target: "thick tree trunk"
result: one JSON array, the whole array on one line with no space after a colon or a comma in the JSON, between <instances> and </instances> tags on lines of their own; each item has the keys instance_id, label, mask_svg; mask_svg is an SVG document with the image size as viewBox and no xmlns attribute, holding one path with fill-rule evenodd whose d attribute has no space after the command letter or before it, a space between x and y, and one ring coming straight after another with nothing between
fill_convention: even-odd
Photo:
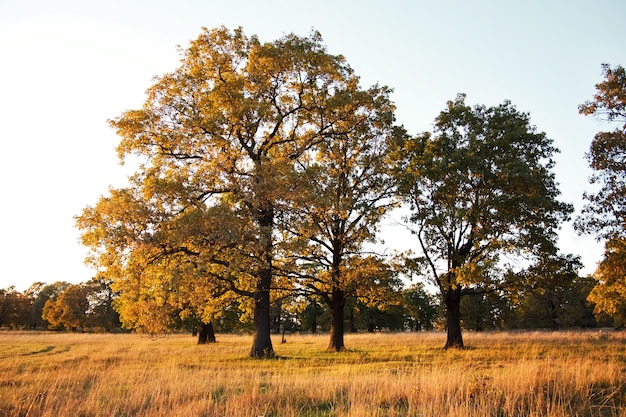
<instances>
[{"instance_id":1,"label":"thick tree trunk","mask_svg":"<svg viewBox=\"0 0 626 417\"><path fill-rule=\"evenodd\" d=\"M249 356L253 358L263 359L264 358L272 358L275 356L271 340L270 297L271 275L271 270L267 271L263 271L258 281L256 290L254 296L254 325L253 344Z\"/></svg>"},{"instance_id":2,"label":"thick tree trunk","mask_svg":"<svg viewBox=\"0 0 626 417\"><path fill-rule=\"evenodd\" d=\"M445 301L447 313L447 341L444 349L455 348L464 348L461 330L460 319L460 309L461 295L459 290L449 290L445 296Z\"/></svg>"},{"instance_id":3,"label":"thick tree trunk","mask_svg":"<svg viewBox=\"0 0 626 417\"><path fill-rule=\"evenodd\" d=\"M344 338L344 312L345 298L343 290L337 289L334 290L330 305L331 313L330 343L327 350L337 352L345 351Z\"/></svg>"},{"instance_id":4,"label":"thick tree trunk","mask_svg":"<svg viewBox=\"0 0 626 417\"><path fill-rule=\"evenodd\" d=\"M254 301L254 307L253 320L254 326L253 343L249 356L258 359L274 358L275 356L270 336L271 330L270 294L273 275L273 245L272 236L274 220L274 212L272 206L267 206L258 212L257 222L260 229L259 241L262 252L259 254L263 264L259 271L255 292L253 297Z\"/></svg>"},{"instance_id":5,"label":"thick tree trunk","mask_svg":"<svg viewBox=\"0 0 626 417\"><path fill-rule=\"evenodd\" d=\"M204 344L215 343L216 339L214 329L212 322L207 323L209 324L204 324L204 323L200 326L200 330L198 334L198 344Z\"/></svg>"}]
</instances>

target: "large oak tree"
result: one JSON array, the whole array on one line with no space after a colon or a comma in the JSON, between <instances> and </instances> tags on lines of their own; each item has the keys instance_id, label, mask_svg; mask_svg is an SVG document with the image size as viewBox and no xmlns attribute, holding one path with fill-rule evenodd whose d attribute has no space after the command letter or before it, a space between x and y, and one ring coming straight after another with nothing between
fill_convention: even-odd
<instances>
[{"instance_id":1,"label":"large oak tree","mask_svg":"<svg viewBox=\"0 0 626 417\"><path fill-rule=\"evenodd\" d=\"M270 294L277 286L276 262L279 254L284 253L284 234L280 233L277 221L298 191L293 184L294 174L302 159L321 143L334 138L336 125L348 128L345 124L342 98L347 91L358 88L355 75L342 57L328 54L318 33L305 37L287 35L271 43L262 43L255 37L248 37L240 30L218 29L203 31L182 54L181 65L175 70L158 78L148 91L146 102L141 109L127 111L110 122L122 139L118 147L120 158L135 157L142 163L127 189L113 190L93 207L88 207L78 219L84 243L92 248L94 263L103 269L121 292L122 320L131 320L161 310L191 308L208 323L228 301L223 297L248 296L255 331L250 356L257 358L274 356L270 335ZM289 282L282 282L280 288L289 288Z\"/></svg>"},{"instance_id":2,"label":"large oak tree","mask_svg":"<svg viewBox=\"0 0 626 417\"><path fill-rule=\"evenodd\" d=\"M521 113L509 102L493 107L478 105L472 108L465 103L465 96L459 94L435 120L434 133L426 133L401 141L399 149L406 161L397 168L401 192L410 208L409 225L419 244L420 257L414 259L414 265L434 282L439 290L447 312L447 347L463 347L460 320L460 301L464 295L494 287L503 275L495 272L501 263L501 255L524 254L529 260L536 259L547 253L555 253L556 230L572 211L572 207L557 200L559 193L552 169L554 165L552 157L557 150L545 134L536 131L527 114Z\"/></svg>"}]
</instances>

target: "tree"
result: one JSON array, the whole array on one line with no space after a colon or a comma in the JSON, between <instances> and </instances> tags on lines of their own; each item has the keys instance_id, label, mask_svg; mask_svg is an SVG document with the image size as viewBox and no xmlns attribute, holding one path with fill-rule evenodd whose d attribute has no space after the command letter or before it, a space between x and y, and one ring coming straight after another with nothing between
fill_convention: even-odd
<instances>
[{"instance_id":1,"label":"tree","mask_svg":"<svg viewBox=\"0 0 626 417\"><path fill-rule=\"evenodd\" d=\"M8 326L12 328L20 328L27 327L30 323L30 317L31 303L27 295L23 294L16 290L14 286L12 286L6 289L0 289L0 327L4 326Z\"/></svg>"},{"instance_id":2,"label":"tree","mask_svg":"<svg viewBox=\"0 0 626 417\"><path fill-rule=\"evenodd\" d=\"M339 119L328 131L324 140L301 163L297 170L298 180L297 189L304 191L297 193L290 211L284 220L285 228L297 243L290 256L292 263L287 266L296 277L301 288L316 295L328 305L331 313L331 335L328 351L344 351L344 309L347 298L351 296L366 297L366 292L379 298L394 278L390 268L383 259L366 252L365 244L376 242L376 235L381 219L396 202L396 191L389 167L393 162L389 151L396 137L405 134L402 129L394 126L394 107L389 97L390 91L387 87L374 86L364 91L359 86L356 77L342 90L336 92L332 109Z\"/></svg>"},{"instance_id":3,"label":"tree","mask_svg":"<svg viewBox=\"0 0 626 417\"><path fill-rule=\"evenodd\" d=\"M613 131L603 131L596 134L592 142L587 158L594 172L590 179L590 184L597 184L600 188L594 193L584 193L583 197L588 201L581 214L576 220L575 226L580 233L595 234L598 240L605 239L605 254L594 275L599 284L592 291L589 299L596 304L596 312L609 314L620 326L626 319L626 277L623 259L624 255L624 243L626 239L626 71L621 65L613 68L603 63L602 68L605 80L596 85L596 93L593 99L579 106L579 113L586 115L591 115L619 124Z\"/></svg>"},{"instance_id":4,"label":"tree","mask_svg":"<svg viewBox=\"0 0 626 417\"><path fill-rule=\"evenodd\" d=\"M462 328L470 330L479 331L498 329L503 329L505 317L509 310L509 306L505 297L503 296L502 291L495 291L492 289L486 288L481 291L475 291L464 296L461 300L460 312Z\"/></svg>"},{"instance_id":5,"label":"tree","mask_svg":"<svg viewBox=\"0 0 626 417\"><path fill-rule=\"evenodd\" d=\"M556 151L551 140L531 126L528 115L520 112L508 101L496 107L474 106L465 105L465 95L460 95L435 119L435 133L424 133L413 138L405 138L399 142L398 150L404 156L404 163L398 166L397 173L401 193L410 207L409 225L419 244L421 256L411 260L412 268L430 277L439 290L446 308L447 322L447 337L446 348L463 346L460 321L460 304L462 296L495 287L502 275L496 272L503 254L523 254L528 257L539 257L544 253L555 253L556 230L572 211L572 206L558 201L559 192L552 170L554 163L552 156Z\"/></svg>"},{"instance_id":6,"label":"tree","mask_svg":"<svg viewBox=\"0 0 626 417\"><path fill-rule=\"evenodd\" d=\"M54 296L47 299L42 310L42 317L48 324L50 328L62 330L99 331L110 331L120 326L118 313L112 308L116 294L111 289L110 282L101 275L89 281L78 284L71 284L63 285Z\"/></svg>"},{"instance_id":7,"label":"tree","mask_svg":"<svg viewBox=\"0 0 626 417\"><path fill-rule=\"evenodd\" d=\"M404 301L408 326L412 331L433 330L433 324L437 315L437 306L435 298L427 293L423 283L418 282L403 290L404 296Z\"/></svg>"},{"instance_id":8,"label":"tree","mask_svg":"<svg viewBox=\"0 0 626 417\"><path fill-rule=\"evenodd\" d=\"M86 295L89 303L90 326L92 330L109 332L121 326L119 314L114 308L115 301L120 295L111 288L112 280L109 279L102 275L98 275L91 280L83 284L87 291Z\"/></svg>"},{"instance_id":9,"label":"tree","mask_svg":"<svg viewBox=\"0 0 626 417\"><path fill-rule=\"evenodd\" d=\"M313 334L317 333L318 329L324 329L328 321L328 311L322 306L318 297L312 296L307 298L307 303L300 315L301 329L303 331L309 331Z\"/></svg>"},{"instance_id":10,"label":"tree","mask_svg":"<svg viewBox=\"0 0 626 417\"><path fill-rule=\"evenodd\" d=\"M46 303L50 300L54 300L71 284L68 282L62 281L58 281L51 284L46 284L39 282L34 283L27 291L27 292L33 300L32 303L32 327L39 327L46 328L50 323L43 318L43 311Z\"/></svg>"},{"instance_id":11,"label":"tree","mask_svg":"<svg viewBox=\"0 0 626 417\"><path fill-rule=\"evenodd\" d=\"M123 321L135 314L145 314L145 308L157 309L185 305L198 310L206 320L217 314L224 297L246 296L251 298L254 333L250 357L272 357L274 352L270 337L270 292L277 287L275 265L282 243L276 220L291 197L293 172L304 156L332 133L333 126L342 124L341 100L336 99L337 94L353 88L354 75L342 56L328 55L317 32L305 37L287 35L271 43L262 44L256 37L247 38L241 30L218 29L204 31L182 54L180 67L156 80L142 109L127 111L111 122L121 139L118 150L121 159L136 155L142 163L127 189L113 190L94 207L87 208L78 219L78 225L83 231L83 241L95 253L91 260L115 280L114 287L122 292L120 304L134 307L120 310Z\"/></svg>"},{"instance_id":12,"label":"tree","mask_svg":"<svg viewBox=\"0 0 626 417\"><path fill-rule=\"evenodd\" d=\"M47 326L41 317L43 308L45 301L40 299L39 295L46 286L45 282L35 282L26 290L25 294L30 301L30 315L29 328L34 329L39 327L43 327Z\"/></svg>"},{"instance_id":13,"label":"tree","mask_svg":"<svg viewBox=\"0 0 626 417\"><path fill-rule=\"evenodd\" d=\"M614 320L614 324L618 327L625 326L626 320L626 240L618 239L611 239L605 245L605 254L594 274L597 284L591 291L588 298L591 302L595 303L595 311L597 315L604 313L610 316Z\"/></svg>"},{"instance_id":14,"label":"tree","mask_svg":"<svg viewBox=\"0 0 626 417\"><path fill-rule=\"evenodd\" d=\"M371 333L377 331L400 331L404 330L405 320L405 312L401 303L381 303L377 305L373 305L369 303L360 302L358 299L354 299L354 303L348 303L347 306L351 309L350 320L352 326L351 331L366 331Z\"/></svg>"},{"instance_id":15,"label":"tree","mask_svg":"<svg viewBox=\"0 0 626 417\"><path fill-rule=\"evenodd\" d=\"M582 267L580 258L576 256L553 255L544 257L538 264L531 266L518 274L515 286L519 290L517 296L520 301L516 309L520 327L527 328L547 328L555 330L576 325L582 325L582 318L584 314L584 306L578 295L582 289L579 284L578 272Z\"/></svg>"},{"instance_id":16,"label":"tree","mask_svg":"<svg viewBox=\"0 0 626 417\"><path fill-rule=\"evenodd\" d=\"M89 318L90 305L88 297L88 289L85 285L71 284L61 293L54 299L48 300L45 304L43 310L42 318L51 324L49 326L55 329L78 330L86 331L90 327Z\"/></svg>"},{"instance_id":17,"label":"tree","mask_svg":"<svg viewBox=\"0 0 626 417\"><path fill-rule=\"evenodd\" d=\"M600 239L622 239L626 237L626 85L626 70L620 66L612 68L607 64L602 64L605 81L596 85L597 92L592 101L588 101L578 107L581 114L597 116L610 122L616 122L619 126L615 130L608 132L604 131L597 133L586 156L594 172L590 179L590 183L599 185L599 190L593 194L585 192L583 196L588 202L581 214L576 220L575 225L581 233L594 233Z\"/></svg>"}]
</instances>

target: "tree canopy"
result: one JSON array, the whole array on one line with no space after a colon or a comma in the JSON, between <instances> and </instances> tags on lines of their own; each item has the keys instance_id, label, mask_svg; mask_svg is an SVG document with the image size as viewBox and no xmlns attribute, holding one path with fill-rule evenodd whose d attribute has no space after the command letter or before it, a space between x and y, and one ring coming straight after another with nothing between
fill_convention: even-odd
<instances>
[{"instance_id":1,"label":"tree canopy","mask_svg":"<svg viewBox=\"0 0 626 417\"><path fill-rule=\"evenodd\" d=\"M340 351L344 349L343 334L344 308L347 298L357 296L366 302L373 300L380 304L389 300L386 290L399 285L397 275L381 256L366 252L365 244L377 243L377 233L381 220L397 202L395 182L390 174L393 163L390 150L397 136L403 134L403 129L394 126L394 107L389 97L390 89L373 85L369 90L350 89L336 95L341 104L336 106L335 112L341 112L341 120L334 124L327 139L318 145L307 160L303 160L298 171L298 189L305 191L295 193L292 206L285 217L285 228L293 239L294 244L290 271L296 279L297 286L306 293L314 293L327 303L331 311L331 336L329 350Z\"/></svg>"},{"instance_id":2,"label":"tree canopy","mask_svg":"<svg viewBox=\"0 0 626 417\"><path fill-rule=\"evenodd\" d=\"M577 219L576 226L581 232L592 233L601 238L609 239L626 237L626 81L626 70L620 66L612 68L607 64L602 65L605 81L596 84L597 91L593 99L579 106L579 112L584 115L591 115L610 122L614 122L619 125L612 131L602 131L596 134L590 147L590 151L586 156L590 166L594 171L589 183L599 186L598 190L592 193L586 192L583 196L588 202Z\"/></svg>"},{"instance_id":3,"label":"tree canopy","mask_svg":"<svg viewBox=\"0 0 626 417\"><path fill-rule=\"evenodd\" d=\"M495 107L478 106L472 107L465 104L465 95L460 95L435 119L435 131L400 141L399 152L404 154L404 162L397 170L401 193L411 210L408 219L410 227L417 239L421 255L413 260L416 269L430 277L440 291L447 310L448 347L463 346L459 314L461 296L495 285L502 274L493 274L494 269L500 265L500 255L524 253L531 258L555 252L556 230L573 210L572 206L558 201L559 192L552 169L554 165L552 157L557 150L552 144L552 140L532 126L528 115L520 112L508 101Z\"/></svg>"}]
</instances>

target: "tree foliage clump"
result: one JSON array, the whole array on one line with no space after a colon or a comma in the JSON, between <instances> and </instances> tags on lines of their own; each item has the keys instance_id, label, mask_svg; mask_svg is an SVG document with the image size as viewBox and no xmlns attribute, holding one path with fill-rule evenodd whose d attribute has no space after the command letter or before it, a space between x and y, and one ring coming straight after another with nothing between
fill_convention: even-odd
<instances>
[{"instance_id":1,"label":"tree foliage clump","mask_svg":"<svg viewBox=\"0 0 626 417\"><path fill-rule=\"evenodd\" d=\"M612 239L605 244L605 252L603 260L600 262L594 274L595 278L598 282L589 295L589 300L595 304L596 313L603 313L613 318L615 326L620 327L626 325L626 241L621 239Z\"/></svg>"},{"instance_id":2,"label":"tree foliage clump","mask_svg":"<svg viewBox=\"0 0 626 417\"><path fill-rule=\"evenodd\" d=\"M626 318L626 264L624 260L624 242L626 242L626 71L622 66L612 67L607 64L602 64L604 80L596 85L596 93L593 99L579 106L580 114L595 116L618 125L613 131L603 131L596 134L593 140L587 157L590 167L594 170L589 182L598 186L598 190L593 193L586 192L583 196L588 202L574 224L581 233L595 234L598 239L605 239L605 254L594 275L599 284L591 291L589 300L595 303L597 314L607 314L612 317L617 325L624 325Z\"/></svg>"},{"instance_id":3,"label":"tree foliage clump","mask_svg":"<svg viewBox=\"0 0 626 417\"><path fill-rule=\"evenodd\" d=\"M27 327L31 325L31 316L30 311L31 301L27 295L19 292L13 286L5 289L0 289L0 327L21 328Z\"/></svg>"},{"instance_id":4,"label":"tree foliage clump","mask_svg":"<svg viewBox=\"0 0 626 417\"><path fill-rule=\"evenodd\" d=\"M42 309L41 318L47 322L49 328L57 330L84 331L104 331L109 332L120 327L119 316L112 306L116 295L110 287L110 282L100 277L84 283L64 285L60 291L46 301Z\"/></svg>"},{"instance_id":5,"label":"tree foliage clump","mask_svg":"<svg viewBox=\"0 0 626 417\"><path fill-rule=\"evenodd\" d=\"M603 239L620 239L626 237L626 70L620 66L612 68L607 64L602 65L605 80L596 85L597 92L593 99L579 106L579 112L584 115L596 116L609 122L617 123L617 127L611 131L604 131L597 133L586 156L590 166L595 171L590 178L590 184L595 184L600 188L594 193L585 192L583 196L588 202L577 219L576 226L581 232L592 233Z\"/></svg>"}]
</instances>

